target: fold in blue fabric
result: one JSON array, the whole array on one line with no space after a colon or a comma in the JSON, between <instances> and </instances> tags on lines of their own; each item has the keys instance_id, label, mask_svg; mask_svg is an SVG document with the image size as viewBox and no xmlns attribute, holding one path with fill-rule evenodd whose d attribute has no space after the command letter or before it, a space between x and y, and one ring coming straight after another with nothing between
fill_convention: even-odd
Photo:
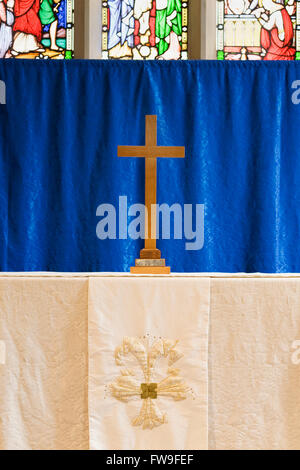
<instances>
[{"instance_id":1,"label":"fold in blue fabric","mask_svg":"<svg viewBox=\"0 0 300 470\"><path fill-rule=\"evenodd\" d=\"M137 158L117 158L117 145L145 145L145 114L158 115L158 145L186 146L186 159L160 159L158 163L158 202L169 204L205 204L204 247L198 250L186 250L186 238L159 240L158 246L174 272L260 272L273 273L300 272L300 105L293 104L294 82L300 79L300 62L197 62L45 61L1 60L0 65L0 80L6 85L6 105L0 105L0 270L5 271L56 271L67 272L128 271L143 244L141 240L123 239L100 240L95 233L99 219L96 215L97 206L105 203L114 205L118 211L119 196L128 196L128 206L144 201L144 160Z\"/></svg>"}]
</instances>

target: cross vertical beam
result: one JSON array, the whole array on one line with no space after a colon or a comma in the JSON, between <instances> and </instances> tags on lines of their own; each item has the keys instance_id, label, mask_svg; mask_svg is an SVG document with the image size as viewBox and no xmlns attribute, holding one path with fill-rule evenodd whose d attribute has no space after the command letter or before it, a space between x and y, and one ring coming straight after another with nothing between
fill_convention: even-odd
<instances>
[{"instance_id":1,"label":"cross vertical beam","mask_svg":"<svg viewBox=\"0 0 300 470\"><path fill-rule=\"evenodd\" d=\"M145 158L145 205L147 210L148 218L145 228L145 247L141 252L141 258L148 259L152 256L157 259L161 259L161 253L156 247L156 212L152 210L152 206L155 206L157 201L157 158L154 156L149 158ZM146 147L157 147L157 116L152 116L148 115L146 118Z\"/></svg>"}]
</instances>

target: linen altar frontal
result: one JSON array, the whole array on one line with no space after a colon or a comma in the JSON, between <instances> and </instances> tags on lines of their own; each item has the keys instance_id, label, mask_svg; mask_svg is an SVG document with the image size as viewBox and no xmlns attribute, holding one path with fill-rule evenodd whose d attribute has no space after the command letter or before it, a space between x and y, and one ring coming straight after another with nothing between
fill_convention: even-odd
<instances>
[{"instance_id":1,"label":"linen altar frontal","mask_svg":"<svg viewBox=\"0 0 300 470\"><path fill-rule=\"evenodd\" d=\"M182 450L199 449L299 449L300 445L300 280L300 276L191 275L162 278L144 276L69 274L2 274L0 282L0 449L87 449L128 450L141 449Z\"/></svg>"}]
</instances>

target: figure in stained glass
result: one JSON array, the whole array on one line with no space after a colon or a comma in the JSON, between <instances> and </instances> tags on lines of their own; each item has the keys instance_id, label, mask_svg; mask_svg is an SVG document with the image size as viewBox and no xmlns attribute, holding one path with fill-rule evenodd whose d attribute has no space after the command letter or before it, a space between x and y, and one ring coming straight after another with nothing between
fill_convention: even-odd
<instances>
[{"instance_id":1,"label":"figure in stained glass","mask_svg":"<svg viewBox=\"0 0 300 470\"><path fill-rule=\"evenodd\" d=\"M14 7L14 0L8 0L7 3L2 0L0 0L0 58L11 58L11 50L13 39L13 30L12 32L14 21L14 15L13 11Z\"/></svg>"},{"instance_id":2,"label":"figure in stained glass","mask_svg":"<svg viewBox=\"0 0 300 470\"><path fill-rule=\"evenodd\" d=\"M158 46L158 50L159 58L166 59L172 59L176 60L180 58L180 54L181 48L179 39L182 34L182 4L181 0L157 0L156 25L156 34L159 39Z\"/></svg>"},{"instance_id":3,"label":"figure in stained glass","mask_svg":"<svg viewBox=\"0 0 300 470\"><path fill-rule=\"evenodd\" d=\"M300 3L295 0L226 0L222 1L217 1L217 54L219 59L234 60L292 60L299 59L300 51L300 28L297 24L300 15L296 15L298 8L300 13Z\"/></svg>"},{"instance_id":4,"label":"figure in stained glass","mask_svg":"<svg viewBox=\"0 0 300 470\"><path fill-rule=\"evenodd\" d=\"M40 6L40 0L15 0L14 12L15 18L15 22L13 27L14 35L12 54L14 56L31 52L44 52L44 49L40 43L42 36L42 26L38 14Z\"/></svg>"},{"instance_id":5,"label":"figure in stained glass","mask_svg":"<svg viewBox=\"0 0 300 470\"><path fill-rule=\"evenodd\" d=\"M255 16L258 20L262 27L261 36L261 43L263 50L265 53L264 60L295 60L296 51L293 46L294 36L294 31L291 16L295 11L295 5L293 1L289 1L285 7L285 0L262 0L260 3L262 7L253 12Z\"/></svg>"},{"instance_id":6,"label":"figure in stained glass","mask_svg":"<svg viewBox=\"0 0 300 470\"><path fill-rule=\"evenodd\" d=\"M61 3L60 0L42 0L40 6L39 15L42 25L45 26L49 25L50 49L54 51L63 51L63 49L58 46L56 42L57 37L58 21L57 17L59 4Z\"/></svg>"},{"instance_id":7,"label":"figure in stained glass","mask_svg":"<svg viewBox=\"0 0 300 470\"><path fill-rule=\"evenodd\" d=\"M130 57L132 48L134 44L134 21L133 14L134 0L108 0L110 25L108 35L108 47L112 52L112 58L126 57Z\"/></svg>"},{"instance_id":8,"label":"figure in stained glass","mask_svg":"<svg viewBox=\"0 0 300 470\"><path fill-rule=\"evenodd\" d=\"M187 58L187 18L188 0L108 0L103 2L103 39L102 44L103 54L103 58L126 59L171 59L175 60Z\"/></svg>"},{"instance_id":9,"label":"figure in stained glass","mask_svg":"<svg viewBox=\"0 0 300 470\"><path fill-rule=\"evenodd\" d=\"M73 36L74 32L73 17L74 12L73 9L74 0L0 0L0 58L10 58L55 59L72 58L73 52Z\"/></svg>"}]
</instances>

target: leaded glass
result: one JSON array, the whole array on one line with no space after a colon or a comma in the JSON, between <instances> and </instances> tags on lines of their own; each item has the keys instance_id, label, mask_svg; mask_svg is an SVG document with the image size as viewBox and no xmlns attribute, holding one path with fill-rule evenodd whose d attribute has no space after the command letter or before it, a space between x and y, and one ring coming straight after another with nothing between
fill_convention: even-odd
<instances>
[{"instance_id":1,"label":"leaded glass","mask_svg":"<svg viewBox=\"0 0 300 470\"><path fill-rule=\"evenodd\" d=\"M135 59L140 60L149 59L172 60L187 59L188 27L188 0L108 0L102 2L102 58L107 59Z\"/></svg>"},{"instance_id":2,"label":"leaded glass","mask_svg":"<svg viewBox=\"0 0 300 470\"><path fill-rule=\"evenodd\" d=\"M19 58L42 59L71 59L73 56L74 44L74 0L0 0L0 58Z\"/></svg>"},{"instance_id":3,"label":"leaded glass","mask_svg":"<svg viewBox=\"0 0 300 470\"><path fill-rule=\"evenodd\" d=\"M295 0L217 0L217 55L218 59L224 60L292 60L299 59L300 43L299 29L300 19L300 11L299 2Z\"/></svg>"}]
</instances>

